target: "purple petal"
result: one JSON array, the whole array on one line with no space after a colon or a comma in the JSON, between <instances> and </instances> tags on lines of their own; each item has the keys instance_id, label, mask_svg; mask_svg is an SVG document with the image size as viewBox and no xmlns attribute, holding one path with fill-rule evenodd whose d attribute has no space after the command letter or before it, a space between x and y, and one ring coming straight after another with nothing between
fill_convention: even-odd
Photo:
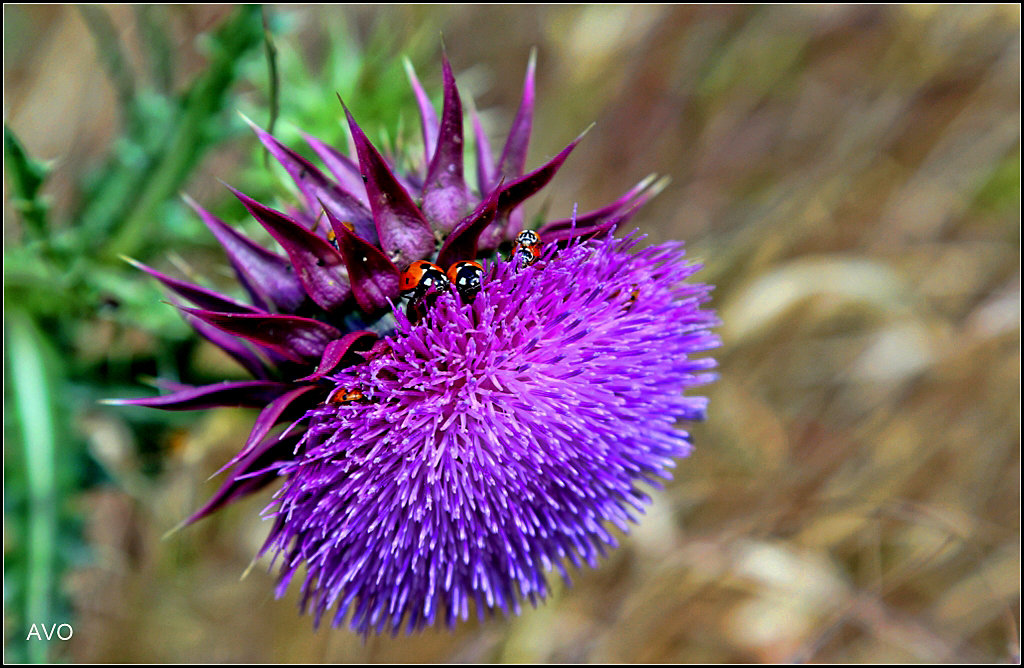
<instances>
[{"instance_id":1,"label":"purple petal","mask_svg":"<svg viewBox=\"0 0 1024 668\"><path fill-rule=\"evenodd\" d=\"M508 241L513 241L523 229L525 216L522 208L517 208L507 213L505 217L504 234L504 239Z\"/></svg>"},{"instance_id":2,"label":"purple petal","mask_svg":"<svg viewBox=\"0 0 1024 668\"><path fill-rule=\"evenodd\" d=\"M299 280L306 292L319 306L328 311L341 307L351 295L348 275L341 255L327 240L318 236L284 214L265 206L231 187L232 192L238 197L249 211L268 231L287 253L297 272Z\"/></svg>"},{"instance_id":3,"label":"purple petal","mask_svg":"<svg viewBox=\"0 0 1024 668\"><path fill-rule=\"evenodd\" d=\"M588 239L606 234L614 228L628 221L648 200L659 192L667 182L667 179L663 179L630 203L626 208L615 215L595 218L588 215L587 225L580 225L578 220L576 228L571 226L567 228L556 228L540 234L545 241L556 242L566 241L576 238Z\"/></svg>"},{"instance_id":4,"label":"purple petal","mask_svg":"<svg viewBox=\"0 0 1024 668\"><path fill-rule=\"evenodd\" d=\"M236 338L191 316L185 316L188 322L198 334L222 350L256 378L265 379L269 377L269 373L266 363L256 354Z\"/></svg>"},{"instance_id":5,"label":"purple petal","mask_svg":"<svg viewBox=\"0 0 1024 668\"><path fill-rule=\"evenodd\" d=\"M496 247L502 240L510 212L545 186L557 172L570 154L586 133L584 131L556 156L540 167L500 188L500 198L498 204L498 211L495 222L481 235L479 245L484 250L490 250Z\"/></svg>"},{"instance_id":6,"label":"purple petal","mask_svg":"<svg viewBox=\"0 0 1024 668\"><path fill-rule=\"evenodd\" d=\"M274 137L247 119L250 126L267 149L286 170L303 194L310 211L316 212L322 207L341 219L352 222L360 236L376 243L376 233L371 212L358 198L342 189L332 182L317 168L300 155L281 143Z\"/></svg>"},{"instance_id":7,"label":"purple petal","mask_svg":"<svg viewBox=\"0 0 1024 668\"><path fill-rule=\"evenodd\" d=\"M391 350L390 344L384 339L378 339L367 352L358 352L359 355L363 357L365 361L369 361L386 354ZM402 317L400 310L395 312L401 317Z\"/></svg>"},{"instance_id":8,"label":"purple petal","mask_svg":"<svg viewBox=\"0 0 1024 668\"><path fill-rule=\"evenodd\" d=\"M510 182L501 189L501 198L499 202L499 212L508 212L536 193L546 185L554 176L577 145L585 135L587 131L583 132L556 156L540 167Z\"/></svg>"},{"instance_id":9,"label":"purple petal","mask_svg":"<svg viewBox=\"0 0 1024 668\"><path fill-rule=\"evenodd\" d=\"M262 380L269 378L270 373L268 365L262 356L253 351L248 345L234 336L228 334L186 313L184 316L189 325L201 336L221 349L255 377ZM171 298L173 305L182 310L183 304Z\"/></svg>"},{"instance_id":10,"label":"purple petal","mask_svg":"<svg viewBox=\"0 0 1024 668\"><path fill-rule=\"evenodd\" d=\"M188 384L161 378L154 378L151 382L155 387L168 392L174 392L192 389L195 387Z\"/></svg>"},{"instance_id":11,"label":"purple petal","mask_svg":"<svg viewBox=\"0 0 1024 668\"><path fill-rule=\"evenodd\" d=\"M425 154L424 163L429 165L431 161L431 150L436 144L439 131L436 112L429 98L421 85L409 60L405 58L404 63L408 79L413 90L419 107Z\"/></svg>"},{"instance_id":12,"label":"purple petal","mask_svg":"<svg viewBox=\"0 0 1024 668\"><path fill-rule=\"evenodd\" d=\"M301 363L307 363L320 358L329 342L340 337L342 333L328 324L308 318L285 315L237 314L183 308L181 310L229 333L243 338L281 355L290 360Z\"/></svg>"},{"instance_id":13,"label":"purple petal","mask_svg":"<svg viewBox=\"0 0 1024 668\"><path fill-rule=\"evenodd\" d=\"M389 299L395 300L399 294L400 271L379 248L354 234L342 221L327 211L328 220L335 234L339 250L347 267L353 293L361 309L368 315L389 307Z\"/></svg>"},{"instance_id":14,"label":"purple petal","mask_svg":"<svg viewBox=\"0 0 1024 668\"><path fill-rule=\"evenodd\" d=\"M357 164L351 159L329 145L309 135L303 134L305 140L322 161L344 190L358 198L365 207L369 207L369 203Z\"/></svg>"},{"instance_id":15,"label":"purple petal","mask_svg":"<svg viewBox=\"0 0 1024 668\"><path fill-rule=\"evenodd\" d=\"M368 331L358 331L349 333L340 339L330 342L325 349L315 372L297 380L302 381L316 380L334 371L349 352L368 350L378 341L378 334Z\"/></svg>"},{"instance_id":16,"label":"purple petal","mask_svg":"<svg viewBox=\"0 0 1024 668\"><path fill-rule=\"evenodd\" d=\"M308 398L303 402L297 402L301 397L314 390L320 390L322 400L326 388L316 385L305 385L294 389L278 397L263 408L257 418L246 442L242 448L221 470L222 471L249 456L268 434L273 427L281 422L297 420L314 405Z\"/></svg>"},{"instance_id":17,"label":"purple petal","mask_svg":"<svg viewBox=\"0 0 1024 668\"><path fill-rule=\"evenodd\" d=\"M517 178L523 174L525 167L528 147L532 126L535 86L534 82L536 62L536 50L531 50L520 106L514 119L498 166L498 173L509 180Z\"/></svg>"},{"instance_id":18,"label":"purple petal","mask_svg":"<svg viewBox=\"0 0 1024 668\"><path fill-rule=\"evenodd\" d=\"M667 183L667 179L661 179L655 182L655 175L650 175L644 179L618 199L606 206L575 218L566 218L550 222L538 230L543 240L567 239L577 235L565 236L555 236L567 234L574 227L580 233L584 233L588 229L600 227L626 207L631 211L642 205L662 190Z\"/></svg>"},{"instance_id":19,"label":"purple petal","mask_svg":"<svg viewBox=\"0 0 1024 668\"><path fill-rule=\"evenodd\" d=\"M234 501L260 490L278 477L277 471L269 468L277 461L290 456L296 445L303 435L294 433L282 438L275 436L269 438L252 451L246 459L240 462L230 474L227 480L209 501L181 524L187 526L213 513Z\"/></svg>"},{"instance_id":20,"label":"purple petal","mask_svg":"<svg viewBox=\"0 0 1024 668\"><path fill-rule=\"evenodd\" d=\"M137 405L170 410L194 410L222 406L261 407L289 390L290 385L283 383L259 380L255 381L225 382L179 390L167 395L145 398L104 400L104 403L118 405Z\"/></svg>"},{"instance_id":21,"label":"purple petal","mask_svg":"<svg viewBox=\"0 0 1024 668\"><path fill-rule=\"evenodd\" d=\"M124 259L135 267L149 274L175 292L196 305L203 308L228 312L249 313L262 312L250 305L239 302L232 298L194 284L170 277L126 256Z\"/></svg>"},{"instance_id":22,"label":"purple petal","mask_svg":"<svg viewBox=\"0 0 1024 668\"><path fill-rule=\"evenodd\" d=\"M475 107L471 105L470 110L473 125L477 160L477 175L478 189L481 195L490 191L494 180L494 174L495 164L493 154L488 140L482 126Z\"/></svg>"},{"instance_id":23,"label":"purple petal","mask_svg":"<svg viewBox=\"0 0 1024 668\"><path fill-rule=\"evenodd\" d=\"M359 158L360 168L365 183L381 246L392 262L401 267L428 255L434 250L434 236L428 224L408 193L401 185L384 160L355 122L350 112L344 108Z\"/></svg>"},{"instance_id":24,"label":"purple petal","mask_svg":"<svg viewBox=\"0 0 1024 668\"><path fill-rule=\"evenodd\" d=\"M480 235L494 220L501 191L500 186L491 191L487 198L479 204L476 210L460 222L447 238L438 255L437 262L438 266L446 267L459 260L476 258L478 242Z\"/></svg>"},{"instance_id":25,"label":"purple petal","mask_svg":"<svg viewBox=\"0 0 1024 668\"><path fill-rule=\"evenodd\" d=\"M447 233L458 223L469 207L469 194L464 181L463 162L463 146L462 107L454 77L448 59L444 56L443 65L445 97L442 118L435 152L429 166L423 192L422 210L436 232Z\"/></svg>"},{"instance_id":26,"label":"purple petal","mask_svg":"<svg viewBox=\"0 0 1024 668\"><path fill-rule=\"evenodd\" d=\"M195 210L223 247L240 281L258 305L266 307L272 304L282 311L290 312L296 310L306 301L307 297L287 260L263 248L239 233L219 219L206 211L186 195L184 200Z\"/></svg>"}]
</instances>

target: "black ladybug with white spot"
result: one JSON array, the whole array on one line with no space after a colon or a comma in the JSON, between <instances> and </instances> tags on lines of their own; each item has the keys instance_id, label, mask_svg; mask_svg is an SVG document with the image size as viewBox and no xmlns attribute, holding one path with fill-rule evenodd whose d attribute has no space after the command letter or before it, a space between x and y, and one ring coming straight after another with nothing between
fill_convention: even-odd
<instances>
[{"instance_id":1,"label":"black ladybug with white spot","mask_svg":"<svg viewBox=\"0 0 1024 668\"><path fill-rule=\"evenodd\" d=\"M484 271L481 264L471 260L464 260L452 264L447 273L447 277L451 283L455 287L463 301L469 301L479 292Z\"/></svg>"}]
</instances>

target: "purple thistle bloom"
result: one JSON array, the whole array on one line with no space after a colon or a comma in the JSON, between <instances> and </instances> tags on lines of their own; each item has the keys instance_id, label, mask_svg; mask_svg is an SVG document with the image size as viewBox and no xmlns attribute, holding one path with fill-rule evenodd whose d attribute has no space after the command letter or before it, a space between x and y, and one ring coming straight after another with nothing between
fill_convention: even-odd
<instances>
[{"instance_id":1,"label":"purple thistle bloom","mask_svg":"<svg viewBox=\"0 0 1024 668\"><path fill-rule=\"evenodd\" d=\"M698 267L684 264L681 244L668 244L631 253L636 240L607 238L566 248L521 271L515 262L496 262L476 299L467 304L451 293L440 297L417 325L400 316L387 353L330 378L342 387L359 387L369 401L323 405L308 413L299 457L278 466L286 481L277 496L274 527L268 544L282 556L282 592L299 566L306 566L302 603L318 620L336 603L335 626L353 609L352 627L361 632L421 628L442 614L448 625L466 617L472 600L479 614L498 608L519 613L521 596L535 603L548 594L545 572L555 568L568 580L564 560L595 566L597 556L616 543L605 524L625 529L649 500L636 483L653 484L692 449L688 435L674 426L678 419L703 419L706 399L682 395L686 388L710 381L711 359L690 357L715 345L713 313L700 309L710 288L684 282Z\"/></svg>"},{"instance_id":2,"label":"purple thistle bloom","mask_svg":"<svg viewBox=\"0 0 1024 668\"><path fill-rule=\"evenodd\" d=\"M546 572L556 569L568 580L565 562L591 564L615 542L608 524L625 529L649 500L637 484L655 484L691 449L689 435L675 426L678 420L702 420L707 400L682 393L712 379L710 358L692 356L717 346L714 312L702 308L711 288L686 281L700 266L686 264L681 243L636 250L638 238L611 236L661 185L650 177L602 210L541 225L542 257L527 267L521 253L507 252L524 225L520 204L548 184L580 138L533 172L524 172L532 120L534 61L531 57L520 107L500 158L495 159L473 113L478 163L476 191L463 178L463 110L450 65L444 60L444 107L439 120L410 68L421 114L427 164L418 172L400 173L372 146L346 109L356 154L354 159L312 138L306 138L330 176L254 125L258 138L294 179L305 201L298 211L282 213L232 190L286 253L284 257L262 247L189 201L223 246L251 304L137 265L194 306L177 305L194 328L251 372L256 380L182 388L162 397L114 401L177 411L236 404L261 408L248 440L227 464L228 479L212 499L184 522L189 524L279 479L284 482L267 512L274 522L265 547L281 563L280 595L303 568L302 609L312 611L317 625L330 610L335 627L351 613L351 626L362 633L421 629L442 615L449 627L470 610L519 612L521 598L535 604L547 595ZM446 267L460 260L483 261L480 292L462 296L444 286L401 306L399 290L402 269L421 259Z\"/></svg>"}]
</instances>

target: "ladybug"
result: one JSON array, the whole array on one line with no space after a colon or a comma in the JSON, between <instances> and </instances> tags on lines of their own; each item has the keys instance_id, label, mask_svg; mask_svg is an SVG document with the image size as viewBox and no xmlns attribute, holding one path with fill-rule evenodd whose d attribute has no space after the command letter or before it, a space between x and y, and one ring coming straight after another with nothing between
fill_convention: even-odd
<instances>
[{"instance_id":1,"label":"ladybug","mask_svg":"<svg viewBox=\"0 0 1024 668\"><path fill-rule=\"evenodd\" d=\"M444 289L450 281L442 268L425 260L412 262L401 276L400 281L400 290L403 296L409 295L413 301L421 299L432 289Z\"/></svg>"},{"instance_id":2,"label":"ladybug","mask_svg":"<svg viewBox=\"0 0 1024 668\"><path fill-rule=\"evenodd\" d=\"M538 233L532 230L524 230L517 235L515 242L514 257L519 257L523 266L529 266L533 264L540 258L542 241Z\"/></svg>"},{"instance_id":3,"label":"ladybug","mask_svg":"<svg viewBox=\"0 0 1024 668\"><path fill-rule=\"evenodd\" d=\"M447 277L451 283L455 287L463 301L469 301L479 292L484 271L482 265L474 261L464 260L452 264L447 273Z\"/></svg>"},{"instance_id":4,"label":"ladybug","mask_svg":"<svg viewBox=\"0 0 1024 668\"><path fill-rule=\"evenodd\" d=\"M519 233L516 238L516 244L522 246L536 246L541 244L541 239L538 233L532 230L524 230Z\"/></svg>"},{"instance_id":5,"label":"ladybug","mask_svg":"<svg viewBox=\"0 0 1024 668\"><path fill-rule=\"evenodd\" d=\"M359 389L349 390L339 386L328 398L326 403L333 404L343 404L362 400L366 398L364 394Z\"/></svg>"}]
</instances>

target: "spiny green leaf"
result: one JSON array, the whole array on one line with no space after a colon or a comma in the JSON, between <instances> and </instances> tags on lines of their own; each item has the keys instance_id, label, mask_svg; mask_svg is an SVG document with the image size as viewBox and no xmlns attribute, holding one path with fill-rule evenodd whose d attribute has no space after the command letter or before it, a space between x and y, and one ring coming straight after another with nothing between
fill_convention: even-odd
<instances>
[{"instance_id":1,"label":"spiny green leaf","mask_svg":"<svg viewBox=\"0 0 1024 668\"><path fill-rule=\"evenodd\" d=\"M11 203L21 214L30 232L38 237L44 236L47 226L47 218L48 204L41 199L39 191L48 174L49 170L45 164L34 160L29 156L11 129L5 123L4 130L4 150L5 162L13 193Z\"/></svg>"},{"instance_id":2,"label":"spiny green leaf","mask_svg":"<svg viewBox=\"0 0 1024 668\"><path fill-rule=\"evenodd\" d=\"M239 72L238 64L242 57L262 43L263 27L260 7L246 5L239 8L212 37L209 44L210 64L206 71L196 79L182 99L179 119L160 149L123 218L123 222L105 249L104 256L112 258L125 254L133 255L143 240L146 228L158 219L161 206L176 194L191 173L202 154L219 138L218 134L226 124L213 122L216 114L223 109L228 94Z\"/></svg>"}]
</instances>

